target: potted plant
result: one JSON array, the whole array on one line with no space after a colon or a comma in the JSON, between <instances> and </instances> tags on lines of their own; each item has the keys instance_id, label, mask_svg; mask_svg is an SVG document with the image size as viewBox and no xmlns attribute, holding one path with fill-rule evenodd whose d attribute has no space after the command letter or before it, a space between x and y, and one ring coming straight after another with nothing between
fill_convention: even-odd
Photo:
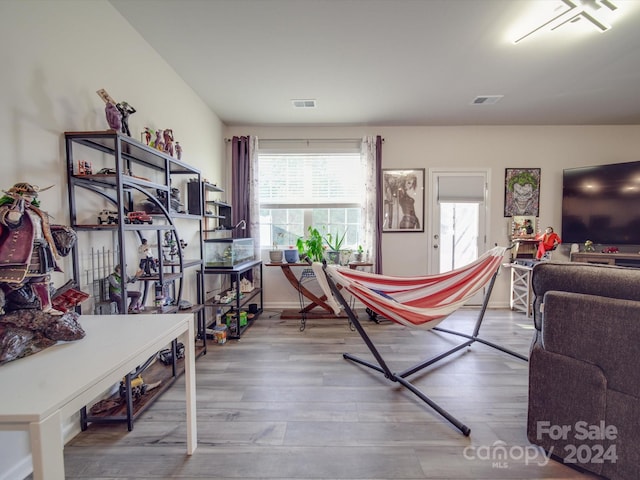
<instances>
[{"instance_id":1,"label":"potted plant","mask_svg":"<svg viewBox=\"0 0 640 480\"><path fill-rule=\"evenodd\" d=\"M354 255L354 261L358 262L362 262L363 260L364 250L362 246L363 245L358 245L358 247Z\"/></svg>"},{"instance_id":2,"label":"potted plant","mask_svg":"<svg viewBox=\"0 0 640 480\"><path fill-rule=\"evenodd\" d=\"M299 260L299 250L295 247L290 245L289 249L285 250L284 251L284 256L287 263L297 263Z\"/></svg>"},{"instance_id":3,"label":"potted plant","mask_svg":"<svg viewBox=\"0 0 640 480\"><path fill-rule=\"evenodd\" d=\"M269 251L269 256L271 263L283 263L283 251L279 249L278 250L278 246L277 241L273 241L273 249ZM277 238L279 238L283 236L283 232L281 232L277 234Z\"/></svg>"},{"instance_id":4,"label":"potted plant","mask_svg":"<svg viewBox=\"0 0 640 480\"><path fill-rule=\"evenodd\" d=\"M307 239L301 238L303 237L298 238L296 245L298 249L300 257L303 259L308 258L314 262L322 262L324 255L323 238L317 229L309 226L308 231L309 234Z\"/></svg>"},{"instance_id":5,"label":"potted plant","mask_svg":"<svg viewBox=\"0 0 640 480\"><path fill-rule=\"evenodd\" d=\"M327 256L330 263L338 264L342 262L340 262L340 253L342 245L346 236L346 230L341 236L336 232L335 238L330 232L324 237L324 241L328 247Z\"/></svg>"}]
</instances>

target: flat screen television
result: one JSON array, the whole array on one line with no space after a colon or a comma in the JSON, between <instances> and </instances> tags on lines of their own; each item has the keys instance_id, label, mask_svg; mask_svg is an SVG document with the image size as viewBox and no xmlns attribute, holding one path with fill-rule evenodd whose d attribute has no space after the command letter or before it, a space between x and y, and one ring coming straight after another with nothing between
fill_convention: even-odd
<instances>
[{"instance_id":1,"label":"flat screen television","mask_svg":"<svg viewBox=\"0 0 640 480\"><path fill-rule=\"evenodd\" d=\"M562 243L583 243L587 240L608 246L629 245L640 245L640 161L634 162L567 169L563 170Z\"/></svg>"}]
</instances>

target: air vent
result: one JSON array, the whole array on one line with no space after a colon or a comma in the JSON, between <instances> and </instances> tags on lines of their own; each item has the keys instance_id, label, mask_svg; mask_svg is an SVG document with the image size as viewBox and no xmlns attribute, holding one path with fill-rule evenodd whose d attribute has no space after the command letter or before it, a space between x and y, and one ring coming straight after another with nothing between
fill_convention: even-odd
<instances>
[{"instance_id":1,"label":"air vent","mask_svg":"<svg viewBox=\"0 0 640 480\"><path fill-rule=\"evenodd\" d=\"M294 108L315 108L316 106L316 100L314 99L293 99L292 102Z\"/></svg>"},{"instance_id":2,"label":"air vent","mask_svg":"<svg viewBox=\"0 0 640 480\"><path fill-rule=\"evenodd\" d=\"M482 96L477 96L471 103L471 104L476 105L488 105L497 103L497 102L503 98L503 95L486 95Z\"/></svg>"}]
</instances>

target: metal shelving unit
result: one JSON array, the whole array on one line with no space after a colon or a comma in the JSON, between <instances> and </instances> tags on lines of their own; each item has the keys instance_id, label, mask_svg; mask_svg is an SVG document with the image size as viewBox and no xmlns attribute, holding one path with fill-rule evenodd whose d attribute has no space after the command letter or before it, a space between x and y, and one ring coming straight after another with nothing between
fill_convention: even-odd
<instances>
[{"instance_id":1,"label":"metal shelving unit","mask_svg":"<svg viewBox=\"0 0 640 480\"><path fill-rule=\"evenodd\" d=\"M138 278L143 282L143 306L146 299L148 287L156 284L171 289L173 303L145 307L145 314L179 312L178 305L182 297L186 269L193 269L197 283L202 277L196 273L203 266L202 216L182 209L176 195L174 184L186 185L191 182L201 183L200 171L169 155L113 130L108 131L65 132L70 225L78 234L78 241L72 250L73 278L80 286L83 276L79 246L92 246L95 242L102 241L114 246L114 265L119 264L122 272L126 272L127 260L133 256L132 245L138 246L146 232L156 240L158 261L157 270L153 274ZM86 407L81 413L83 430L91 422L105 423L126 422L131 431L134 420L176 379L175 342L171 347L174 353L174 364L166 367L151 359L125 378L127 404L105 415L86 415ZM198 221L199 255L194 259L184 259L176 221ZM135 404L131 400L131 378L139 373L163 386L148 393ZM203 340L199 353L206 353L204 307L198 304L185 311L193 312L197 323L198 337ZM128 223L124 221L128 212L141 210L140 205L148 205L153 224ZM98 219L96 204L117 212L117 221L107 224ZM167 262L161 249L167 238L174 242L178 252ZM123 294L119 310L125 313L128 300L126 276L123 275L121 287ZM204 286L198 284L196 289L199 293Z\"/></svg>"},{"instance_id":2,"label":"metal shelving unit","mask_svg":"<svg viewBox=\"0 0 640 480\"><path fill-rule=\"evenodd\" d=\"M206 268L198 272L200 276L207 275L226 275L230 277L231 285L230 289L240 293L240 281L243 275L254 269L258 269L260 284L251 291L242 295L236 295L235 299L229 303L220 303L211 298L205 299L204 290L199 293L199 301L204 304L205 310L219 308L223 309L223 316L229 311L233 309L238 316L243 306L248 305L250 301L258 297L257 310L254 314L253 318L247 320L247 324L243 326L240 325L240 318L237 319L236 326L229 329L229 339L239 339L244 332L252 325L263 311L263 290L262 286L263 270L263 265L261 260L253 260L237 265L231 268ZM199 285L204 283L199 281Z\"/></svg>"}]
</instances>

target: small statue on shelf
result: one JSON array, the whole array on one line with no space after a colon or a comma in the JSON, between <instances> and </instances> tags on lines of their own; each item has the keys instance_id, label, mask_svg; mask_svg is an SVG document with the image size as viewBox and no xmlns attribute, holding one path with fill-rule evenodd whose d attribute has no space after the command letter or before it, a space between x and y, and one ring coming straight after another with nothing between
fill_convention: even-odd
<instances>
[{"instance_id":1,"label":"small statue on shelf","mask_svg":"<svg viewBox=\"0 0 640 480\"><path fill-rule=\"evenodd\" d=\"M156 149L159 150L163 151L164 149L163 130L159 129L155 131L155 139L152 143L151 146Z\"/></svg>"},{"instance_id":2,"label":"small statue on shelf","mask_svg":"<svg viewBox=\"0 0 640 480\"><path fill-rule=\"evenodd\" d=\"M122 116L116 105L115 100L107 93L105 89L101 89L96 92L105 103L105 113L108 125L112 129L119 131L122 127Z\"/></svg>"},{"instance_id":3,"label":"small statue on shelf","mask_svg":"<svg viewBox=\"0 0 640 480\"><path fill-rule=\"evenodd\" d=\"M165 260L173 262L174 258L178 253L178 249L177 244L171 232L167 231L164 235L164 239L163 252Z\"/></svg>"},{"instance_id":4,"label":"small statue on shelf","mask_svg":"<svg viewBox=\"0 0 640 480\"><path fill-rule=\"evenodd\" d=\"M146 145L150 145L152 136L152 132L149 127L145 127L145 128L142 134L144 138Z\"/></svg>"},{"instance_id":5,"label":"small statue on shelf","mask_svg":"<svg viewBox=\"0 0 640 480\"><path fill-rule=\"evenodd\" d=\"M156 261L153 255L153 251L148 243L148 240L143 238L140 245L138 249L139 259L140 259L139 266L140 270L143 272L142 276L152 276L152 271L156 274L158 270Z\"/></svg>"},{"instance_id":6,"label":"small statue on shelf","mask_svg":"<svg viewBox=\"0 0 640 480\"><path fill-rule=\"evenodd\" d=\"M120 264L116 264L112 273L108 276L109 290L109 297L110 301L115 302L119 313L126 313L121 311L122 295L122 288L121 284L123 280L127 283L134 283L138 280L138 276L131 277L125 272L123 277ZM140 300L141 296L141 292L128 289L127 292L127 298L130 299L128 309L128 313L138 313L140 312L142 308Z\"/></svg>"},{"instance_id":7,"label":"small statue on shelf","mask_svg":"<svg viewBox=\"0 0 640 480\"><path fill-rule=\"evenodd\" d=\"M171 192L170 205L171 210L180 213L186 213L184 205L181 201L181 194L179 188L171 188Z\"/></svg>"},{"instance_id":8,"label":"small statue on shelf","mask_svg":"<svg viewBox=\"0 0 640 480\"><path fill-rule=\"evenodd\" d=\"M173 143L174 140L173 133L172 129L165 129L163 133L164 143L164 151L170 155L173 156L174 152L174 148Z\"/></svg>"},{"instance_id":9,"label":"small statue on shelf","mask_svg":"<svg viewBox=\"0 0 640 480\"><path fill-rule=\"evenodd\" d=\"M130 115L136 112L136 109L134 108L125 101L122 102L118 103L117 102L116 107L121 115L121 131L128 136L131 137L131 135L128 124L128 119Z\"/></svg>"},{"instance_id":10,"label":"small statue on shelf","mask_svg":"<svg viewBox=\"0 0 640 480\"><path fill-rule=\"evenodd\" d=\"M122 123L121 119L121 115L116 106L111 103L107 103L105 107L105 113L107 120L109 126L113 129L117 131L121 130Z\"/></svg>"},{"instance_id":11,"label":"small statue on shelf","mask_svg":"<svg viewBox=\"0 0 640 480\"><path fill-rule=\"evenodd\" d=\"M177 159L180 160L182 156L182 147L178 141L176 141L175 144L175 150Z\"/></svg>"}]
</instances>

